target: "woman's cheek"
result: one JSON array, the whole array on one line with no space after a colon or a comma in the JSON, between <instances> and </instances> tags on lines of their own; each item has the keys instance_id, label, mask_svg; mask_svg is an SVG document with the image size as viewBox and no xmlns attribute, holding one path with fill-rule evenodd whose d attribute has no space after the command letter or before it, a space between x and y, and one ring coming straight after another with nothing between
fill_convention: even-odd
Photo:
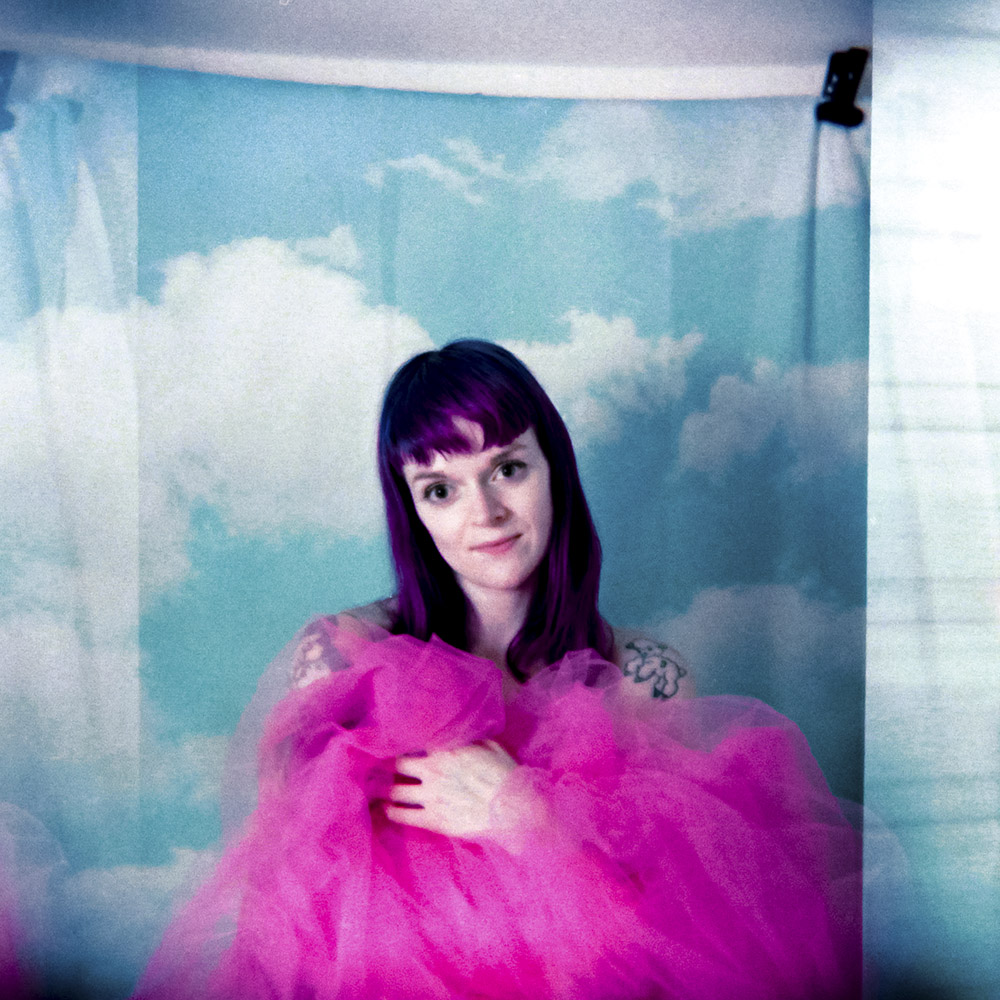
<instances>
[{"instance_id":1,"label":"woman's cheek","mask_svg":"<svg viewBox=\"0 0 1000 1000\"><path fill-rule=\"evenodd\" d=\"M421 517L423 522L436 546L442 554L456 543L461 532L461 525L460 514L457 505L446 507L433 508Z\"/></svg>"}]
</instances>

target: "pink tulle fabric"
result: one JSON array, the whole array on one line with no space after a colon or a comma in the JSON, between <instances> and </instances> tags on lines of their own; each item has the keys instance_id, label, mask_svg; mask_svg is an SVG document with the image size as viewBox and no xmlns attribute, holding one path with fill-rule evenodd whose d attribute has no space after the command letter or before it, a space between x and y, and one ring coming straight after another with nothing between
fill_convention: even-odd
<instances>
[{"instance_id":1,"label":"pink tulle fabric","mask_svg":"<svg viewBox=\"0 0 1000 1000\"><path fill-rule=\"evenodd\" d=\"M506 1000L654 1000L841 1000L859 995L861 974L860 840L838 809L800 731L789 721L757 701L730 697L661 702L639 700L614 667L590 652L574 653L533 677L505 704L497 667L436 641L347 632L325 619L341 668L284 698L271 713L259 751L259 804L211 877L171 925L135 993L144 1000L324 1000L328 998ZM409 752L455 747L486 738L497 739L518 762L495 801L496 835L474 842L387 822L379 804L392 778L394 758Z\"/></svg>"}]
</instances>

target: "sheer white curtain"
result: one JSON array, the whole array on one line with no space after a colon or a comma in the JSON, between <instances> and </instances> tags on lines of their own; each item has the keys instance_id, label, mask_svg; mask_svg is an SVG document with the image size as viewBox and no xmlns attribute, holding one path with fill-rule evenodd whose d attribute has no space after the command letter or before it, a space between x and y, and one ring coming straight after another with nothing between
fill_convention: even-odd
<instances>
[{"instance_id":1,"label":"sheer white curtain","mask_svg":"<svg viewBox=\"0 0 1000 1000\"><path fill-rule=\"evenodd\" d=\"M59 841L73 840L95 859L101 857L108 836L133 820L138 777L139 701L138 652L138 474L135 390L125 306L135 285L135 73L130 69L21 57L9 99L16 125L0 138L0 454L0 556L3 565L0 604L0 756L0 800L13 802L55 833Z\"/></svg>"},{"instance_id":2,"label":"sheer white curtain","mask_svg":"<svg viewBox=\"0 0 1000 1000\"><path fill-rule=\"evenodd\" d=\"M1000 46L995 5L972 2L958 5L884 4L878 8L873 141L871 368L869 462L869 583L865 799L899 837L911 873L914 909L884 941L869 933L868 942L897 948L883 977L904 996L996 997L1000 976L996 945L1000 918L1000 540L1000 364L996 275L1000 251L1000 202L996 179L996 138L1000 124ZM885 915L868 911L869 929Z\"/></svg>"}]
</instances>

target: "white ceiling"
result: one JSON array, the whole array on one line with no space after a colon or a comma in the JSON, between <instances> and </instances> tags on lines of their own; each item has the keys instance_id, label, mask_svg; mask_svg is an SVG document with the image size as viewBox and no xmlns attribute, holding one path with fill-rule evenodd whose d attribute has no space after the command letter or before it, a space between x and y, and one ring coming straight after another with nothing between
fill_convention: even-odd
<instances>
[{"instance_id":1,"label":"white ceiling","mask_svg":"<svg viewBox=\"0 0 1000 1000\"><path fill-rule=\"evenodd\" d=\"M586 66L654 67L825 64L831 51L853 45L870 46L872 0L555 0L265 0L5 0L0 6L0 44L57 37L143 47L173 47L347 59Z\"/></svg>"}]
</instances>

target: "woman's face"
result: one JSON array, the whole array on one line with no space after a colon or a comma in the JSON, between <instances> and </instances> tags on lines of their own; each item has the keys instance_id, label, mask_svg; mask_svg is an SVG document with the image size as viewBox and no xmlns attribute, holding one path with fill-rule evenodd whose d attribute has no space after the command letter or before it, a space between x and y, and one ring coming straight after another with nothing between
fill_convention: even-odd
<instances>
[{"instance_id":1,"label":"woman's face","mask_svg":"<svg viewBox=\"0 0 1000 1000\"><path fill-rule=\"evenodd\" d=\"M456 428L474 445L470 454L435 455L431 464L406 463L402 469L418 514L444 560L451 567L462 590L473 603L499 591L529 592L534 584L534 574L547 551L553 519L549 465L539 445L534 429L530 428L506 445L483 449L484 433L480 426L460 418L455 420Z\"/></svg>"}]
</instances>

